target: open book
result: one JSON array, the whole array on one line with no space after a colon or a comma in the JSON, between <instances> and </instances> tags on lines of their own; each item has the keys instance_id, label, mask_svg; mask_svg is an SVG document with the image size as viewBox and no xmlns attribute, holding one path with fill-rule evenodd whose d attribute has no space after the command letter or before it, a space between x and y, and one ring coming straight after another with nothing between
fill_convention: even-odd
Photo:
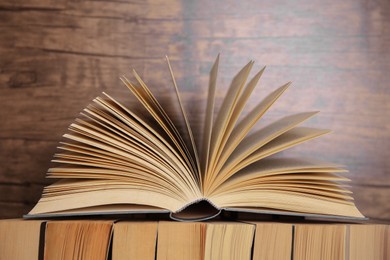
<instances>
[{"instance_id":1,"label":"open book","mask_svg":"<svg viewBox=\"0 0 390 260\"><path fill-rule=\"evenodd\" d=\"M249 62L234 78L215 117L216 82L219 60L218 56L211 70L210 75L203 134L194 137L168 58L168 63L178 109L177 113L185 123L184 131L179 131L166 111L137 73L133 71L137 84L122 76L124 83L147 111L149 120L129 109L107 94L94 100L82 113L83 117L76 120L69 128L70 132L64 135L67 141L60 144L61 153L56 154L54 160L59 166L48 170L47 177L61 180L44 188L41 199L26 217L40 217L74 215L141 213L171 213L171 218L192 220L210 218L219 214L221 210L308 216L312 215L334 217L365 218L355 206L345 182L350 180L338 174L346 171L343 166L317 160L302 158L283 158L272 155L299 144L326 134L328 130L298 126L317 112L309 112L286 116L259 130L249 133L256 123L288 87L289 82L268 95L247 114L241 115L248 100L265 69L260 70L252 79L247 80L254 62ZM202 147L197 149L195 138L202 138Z\"/></svg>"}]
</instances>

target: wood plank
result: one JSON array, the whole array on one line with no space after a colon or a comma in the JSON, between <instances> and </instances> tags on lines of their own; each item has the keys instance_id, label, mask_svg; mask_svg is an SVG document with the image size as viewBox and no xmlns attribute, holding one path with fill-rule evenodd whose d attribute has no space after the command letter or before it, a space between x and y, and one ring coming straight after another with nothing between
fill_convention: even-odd
<instances>
[{"instance_id":1,"label":"wood plank","mask_svg":"<svg viewBox=\"0 0 390 260\"><path fill-rule=\"evenodd\" d=\"M44 186L45 185L33 184L29 183L24 185L6 184L4 184L0 183L0 192L2 195L1 199L0 197L0 202L6 203L7 202L18 203L22 203L27 206L34 205L39 198L41 193Z\"/></svg>"},{"instance_id":2,"label":"wood plank","mask_svg":"<svg viewBox=\"0 0 390 260\"><path fill-rule=\"evenodd\" d=\"M52 11L56 11L65 9L66 7L67 0L33 0L29 1L17 0L3 0L0 4L0 10L5 10L24 11L35 10Z\"/></svg>"},{"instance_id":3,"label":"wood plank","mask_svg":"<svg viewBox=\"0 0 390 260\"><path fill-rule=\"evenodd\" d=\"M30 183L47 184L48 182L45 178L46 172L50 165L50 161L56 149L57 142L52 142L36 140L16 139L0 139L0 163L1 167L0 172L0 183L18 184L29 185Z\"/></svg>"}]
</instances>

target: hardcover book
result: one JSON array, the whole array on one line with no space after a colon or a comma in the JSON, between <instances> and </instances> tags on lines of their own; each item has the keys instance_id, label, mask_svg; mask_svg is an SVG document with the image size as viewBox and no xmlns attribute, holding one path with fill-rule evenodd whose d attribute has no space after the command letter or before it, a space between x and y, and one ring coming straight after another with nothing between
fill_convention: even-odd
<instances>
[{"instance_id":1,"label":"hardcover book","mask_svg":"<svg viewBox=\"0 0 390 260\"><path fill-rule=\"evenodd\" d=\"M248 113L243 113L246 104L264 71L264 67L249 80L249 75L253 65L252 61L242 68L234 78L218 110L216 106L216 84L219 61L219 55L211 68L205 112L203 133L198 136L194 135L170 63L167 59L177 106L177 116L183 118L184 128L177 127L166 111L174 106L163 106L137 73L133 71L136 84L125 77L120 78L148 113L148 118L127 107L106 93L94 100L70 126L53 161L59 165L48 170L47 177L59 180L45 188L41 198L26 218L78 215L156 213L170 213L172 218L182 220L200 220L214 217L224 210L228 211L294 215L299 216L319 216L331 218L364 218L354 204L351 192L345 184L349 179L341 175L346 171L343 166L315 159L274 156L279 152L326 134L328 130L300 126L303 122L314 116L318 112L307 112L286 116L258 130L250 131L288 87L290 83L281 86L264 98ZM202 144L200 148L196 145L198 137Z\"/></svg>"}]
</instances>

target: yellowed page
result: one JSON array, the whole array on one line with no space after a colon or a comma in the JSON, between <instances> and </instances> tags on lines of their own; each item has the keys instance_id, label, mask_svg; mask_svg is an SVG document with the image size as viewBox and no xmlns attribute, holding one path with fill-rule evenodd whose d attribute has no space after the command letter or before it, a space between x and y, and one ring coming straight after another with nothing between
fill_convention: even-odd
<instances>
[{"instance_id":1,"label":"yellowed page","mask_svg":"<svg viewBox=\"0 0 390 260\"><path fill-rule=\"evenodd\" d=\"M191 202L195 199L193 198L187 201L163 194L153 189L142 189L138 186L129 186L125 188L105 189L104 188L97 190L89 191L85 191L78 193L74 193L66 195L61 195L53 197L41 198L37 204L29 213L29 215L40 214L63 211L73 209L83 208L102 205L121 204L136 204L157 207L172 211L176 211L191 201Z\"/></svg>"},{"instance_id":2,"label":"yellowed page","mask_svg":"<svg viewBox=\"0 0 390 260\"><path fill-rule=\"evenodd\" d=\"M163 159L166 157L159 153L158 147L145 147L141 145L137 142L134 142L131 138L124 136L123 137L117 134L114 134L98 126L92 124L88 122L81 120L76 120L77 123L71 125L70 130L74 132L90 138L92 142L93 141L98 141L95 143L103 143L113 147L124 151L150 163L160 168L165 169L168 173L172 172L176 172L177 175L181 175L183 168L175 168L176 165L171 163L171 161Z\"/></svg>"},{"instance_id":3,"label":"yellowed page","mask_svg":"<svg viewBox=\"0 0 390 260\"><path fill-rule=\"evenodd\" d=\"M96 206L85 208L70 210L63 211L59 213L52 213L55 217L56 215L69 216L71 215L76 216L80 216L84 214L89 214L100 215L104 214L109 215L108 213L114 213L114 215L131 213L131 212L139 214L146 213L165 213L169 212L168 210L159 208L157 207L141 205L131 204L117 204L115 205L108 205Z\"/></svg>"},{"instance_id":4,"label":"yellowed page","mask_svg":"<svg viewBox=\"0 0 390 260\"><path fill-rule=\"evenodd\" d=\"M251 252L254 236L255 226L251 224L228 222L212 222L207 224L205 246L205 251L204 260L212 260L216 259L231 260L251 260Z\"/></svg>"},{"instance_id":5,"label":"yellowed page","mask_svg":"<svg viewBox=\"0 0 390 260\"><path fill-rule=\"evenodd\" d=\"M220 186L209 199L219 207L245 207L270 208L288 211L310 213L358 217L362 217L361 213L356 209L349 192L345 190L342 186L323 186L319 183L315 184L305 183L300 182L303 180L320 180L324 181L339 180L346 181L346 178L342 179L337 176L331 176L336 172L346 171L338 165L309 159L275 158L260 160L261 161L249 166L235 175ZM290 183L290 180L298 180L294 183ZM279 182L272 182L274 180Z\"/></svg>"},{"instance_id":6,"label":"yellowed page","mask_svg":"<svg viewBox=\"0 0 390 260\"><path fill-rule=\"evenodd\" d=\"M94 101L105 109L90 106L84 111L90 115L90 121L76 119L76 123L72 124L69 129L74 132L63 136L79 144L77 153L80 149L81 144L83 151L81 156L71 156L67 154L57 154L54 161L57 162L89 167L85 173L92 174L101 173L103 178L104 173L101 169L121 170L121 176L126 169L123 164L127 164L131 163L132 168L127 167L130 173L136 171L145 171L145 173L155 172L161 175L164 181L160 181L160 185L167 182L176 183L188 198L188 193L193 193L189 197L200 197L199 185L194 180L194 176L190 174L186 163L177 154L173 154L172 150L159 141L162 137L157 139L150 133L148 128L141 124L134 122L130 113L127 117L124 113L125 109L113 100L105 100L98 98ZM49 172L49 177L74 178L81 178L78 173L66 172L61 169L57 170L53 167ZM124 123L134 127L134 130L130 130ZM138 131L144 135L131 134ZM98 153L98 159L92 158ZM122 160L121 165L118 165L118 160ZM73 148L68 150L75 152L74 145ZM113 116L117 117L120 121L116 120ZM156 142L151 142L149 138ZM114 159L110 163L110 158Z\"/></svg>"},{"instance_id":7,"label":"yellowed page","mask_svg":"<svg viewBox=\"0 0 390 260\"><path fill-rule=\"evenodd\" d=\"M227 159L241 142L248 133L256 123L266 112L272 105L283 93L288 87L291 83L287 83L270 94L263 100L250 112L234 127L231 131L229 134L228 139L215 168L215 174L219 174L219 172L224 165ZM259 76L261 75L262 71L257 75Z\"/></svg>"},{"instance_id":8,"label":"yellowed page","mask_svg":"<svg viewBox=\"0 0 390 260\"><path fill-rule=\"evenodd\" d=\"M113 240L112 251L112 260L127 260L131 259L154 260L157 252L156 251L157 234L158 222L153 221L147 222L142 222L135 221L131 222L120 222L114 224Z\"/></svg>"},{"instance_id":9,"label":"yellowed page","mask_svg":"<svg viewBox=\"0 0 390 260\"><path fill-rule=\"evenodd\" d=\"M89 160L89 158L73 156L72 158L60 156L59 159L53 160L55 162L64 163L74 165L69 167L57 167L49 169L47 175L48 178L81 179L88 179L92 178L99 179L118 179L125 183L132 182L136 178L145 180L156 187L163 189L179 197L192 197L197 196L184 182L180 181L180 176L173 176L167 174L159 168L141 163L137 164L134 159L124 165L120 165L110 162L102 162L94 160ZM46 189L44 193L45 196Z\"/></svg>"},{"instance_id":10,"label":"yellowed page","mask_svg":"<svg viewBox=\"0 0 390 260\"><path fill-rule=\"evenodd\" d=\"M46 226L44 259L47 260L56 259L60 260L75 259L83 259L106 260L108 255L112 232L112 221L49 221Z\"/></svg>"},{"instance_id":11,"label":"yellowed page","mask_svg":"<svg viewBox=\"0 0 390 260\"><path fill-rule=\"evenodd\" d=\"M307 176L308 178L303 180L291 179L285 179L283 175L275 175L274 179L270 178L266 180L261 179L254 184L250 184L247 189L250 189L259 187L259 189L266 189L270 188L272 189L289 190L291 186L293 188L298 188L311 189L315 192L317 190L331 191L336 193L336 195L341 194L339 193L346 194L352 194L352 191L345 188L348 185L343 185L337 182L327 179L318 179L314 180L309 178L311 176ZM313 175L317 173L310 173L306 175ZM235 189L239 189L238 187Z\"/></svg>"},{"instance_id":12,"label":"yellowed page","mask_svg":"<svg viewBox=\"0 0 390 260\"><path fill-rule=\"evenodd\" d=\"M351 181L347 177L341 176L331 171L342 171L336 168L328 168L327 170L328 172L324 171L318 172L309 172L305 170L301 172L298 171L293 173L283 174L272 173L263 175L258 178L253 178L257 180L255 181L262 182L283 181L293 182L294 180L299 181L312 181L315 183L319 182L322 180L326 181L343 182L347 182ZM342 184L338 183L338 187L339 185L345 186ZM342 172L346 172L343 169Z\"/></svg>"},{"instance_id":13,"label":"yellowed page","mask_svg":"<svg viewBox=\"0 0 390 260\"><path fill-rule=\"evenodd\" d=\"M127 157L114 156L114 154L109 154L107 155L99 153L95 153L94 150L86 149L79 145L75 147L68 144L59 148L67 151L71 151L73 154L67 154L63 153L55 155L55 159L51 161L61 163L73 165L75 169L78 165L87 166L103 169L110 169L115 170L124 171L123 177L127 177L133 173L137 173L139 172L146 176L151 176L149 177L157 176L161 182L165 182L169 181L174 182L179 186L184 184L176 179L178 178L171 177L171 175L166 175L166 178L161 178L161 176L165 176L165 173L150 167L135 162ZM57 167L49 169L49 177L53 176L54 177L56 173L60 172L61 167ZM93 169L91 169L90 173L93 173Z\"/></svg>"},{"instance_id":14,"label":"yellowed page","mask_svg":"<svg viewBox=\"0 0 390 260\"><path fill-rule=\"evenodd\" d=\"M35 259L39 259L40 240L41 224L46 221L40 220L33 220L11 219L4 219L0 221L0 258L5 260L9 259L28 260Z\"/></svg>"},{"instance_id":15,"label":"yellowed page","mask_svg":"<svg viewBox=\"0 0 390 260\"><path fill-rule=\"evenodd\" d=\"M213 176L211 176L214 172L214 168L217 161L221 152L220 148L221 142L228 125L228 123L232 115L235 106L244 87L246 80L253 65L253 62L251 61L235 76L222 103L221 107L214 124L212 134L210 145L210 157L208 171L208 176L212 179ZM209 181L205 182L206 190Z\"/></svg>"},{"instance_id":16,"label":"yellowed page","mask_svg":"<svg viewBox=\"0 0 390 260\"><path fill-rule=\"evenodd\" d=\"M97 168L102 169L110 169L122 171L128 171L128 175L134 170L141 170L146 174L155 175L153 171L139 164L132 162L133 161L128 162L125 160L121 161L110 159L112 158L106 159L102 159L93 157L83 156L71 154L59 154L54 157L58 159L53 159L52 162L67 164L71 164L75 166L88 166ZM52 173L54 171L48 171ZM59 166L55 169L60 168Z\"/></svg>"},{"instance_id":17,"label":"yellowed page","mask_svg":"<svg viewBox=\"0 0 390 260\"><path fill-rule=\"evenodd\" d=\"M265 68L261 69L247 85L243 91L233 109L232 114L227 124L227 126L220 144L219 149L220 153L213 172L214 176L218 172L226 160L229 155L224 150L229 149L225 146L232 146L228 142L232 133L233 129L234 128L241 113L252 92L256 86ZM237 140L236 138L232 140Z\"/></svg>"},{"instance_id":18,"label":"yellowed page","mask_svg":"<svg viewBox=\"0 0 390 260\"><path fill-rule=\"evenodd\" d=\"M184 109L176 82L169 60L168 56L166 56L166 58L170 72L172 80L174 86L177 99L179 103L182 115L185 121L186 128L191 141L192 155L190 158L192 160L192 164L196 166L195 170L196 174L195 176L199 185L200 185L200 189L202 189L202 179L199 159L198 152L189 120Z\"/></svg>"},{"instance_id":19,"label":"yellowed page","mask_svg":"<svg viewBox=\"0 0 390 260\"><path fill-rule=\"evenodd\" d=\"M317 259L344 259L345 255L346 237L346 229L345 225L333 225L319 224L315 225L305 224L296 224L294 230L294 244L293 255L294 259L308 260Z\"/></svg>"},{"instance_id":20,"label":"yellowed page","mask_svg":"<svg viewBox=\"0 0 390 260\"><path fill-rule=\"evenodd\" d=\"M268 189L269 190L246 190L241 192L218 194L212 196L210 199L216 206L223 208L232 208L236 207L241 208L257 208L261 209L264 208L280 210L287 212L294 212L327 215L338 216L357 217L362 218L363 216L358 210L354 204L350 201L311 194L297 192Z\"/></svg>"},{"instance_id":21,"label":"yellowed page","mask_svg":"<svg viewBox=\"0 0 390 260\"><path fill-rule=\"evenodd\" d=\"M172 159L176 161L178 165L187 169L184 171L190 171L190 170L182 157L175 148L171 146L170 142L166 138L162 136L160 132L155 129L148 124L121 104L107 94L103 93L107 97L108 97L112 103L106 102L102 99L98 99L99 103L105 107L108 108L126 124L134 128L135 131L141 134L147 139L149 139L164 151L168 155L167 157ZM114 104L124 111L124 113L115 108Z\"/></svg>"},{"instance_id":22,"label":"yellowed page","mask_svg":"<svg viewBox=\"0 0 390 260\"><path fill-rule=\"evenodd\" d=\"M184 182L177 176L175 176L175 172L168 171L161 168L157 167L151 163L147 160L143 160L136 156L126 151L107 145L90 140L79 136L72 135L70 134L63 135L69 139L73 140L93 146L125 157L138 164L143 166L145 168L159 173L167 179L171 179L177 182L177 184L184 188L185 187L191 187L190 184L189 182ZM191 192L196 194L196 190L191 190L191 188L186 189ZM55 172L57 168L51 168L49 172Z\"/></svg>"},{"instance_id":23,"label":"yellowed page","mask_svg":"<svg viewBox=\"0 0 390 260\"><path fill-rule=\"evenodd\" d=\"M178 172L181 173L181 177L191 184L191 189L200 194L200 192L193 175L189 173L191 172L190 166L183 156L179 153L170 145L169 141L158 132L151 127L139 118L138 118L127 109L119 103L107 95L106 96L108 97L118 106L125 111L130 115L140 122L140 124L137 124L125 115L120 113L120 111L111 104L103 100L98 98L99 104L100 104L109 109L111 113L115 113L116 115L120 115L120 118L126 123L134 126L134 130L139 132L143 134L146 138L151 140L168 156L163 156L169 160L173 160L178 167L180 168ZM152 134L152 135L148 133L149 130ZM155 135L158 139L154 138ZM161 142L157 141L160 140Z\"/></svg>"},{"instance_id":24,"label":"yellowed page","mask_svg":"<svg viewBox=\"0 0 390 260\"><path fill-rule=\"evenodd\" d=\"M156 136L151 133L146 129L139 125L138 126L134 125L133 128L129 127L126 123L127 119L122 122L111 116L104 114L95 108L89 106L89 108L83 110L88 114L82 114L87 118L91 120L96 124L99 124L103 129L107 129L119 136L123 137L129 142L135 143L139 146L149 150L154 153L160 158L168 163L172 167L179 171L183 172L187 170L186 166L180 156L178 159L177 154L173 153L172 148L166 146L166 143L161 142Z\"/></svg>"},{"instance_id":25,"label":"yellowed page","mask_svg":"<svg viewBox=\"0 0 390 260\"><path fill-rule=\"evenodd\" d=\"M317 160L307 159L279 158L266 158L255 163L247 167L236 174L221 185L215 191L209 198L217 206L223 208L227 207L254 208L267 208L295 212L318 214L357 217L363 217L354 204L349 192L346 192L343 186L334 186L331 188L318 184L302 183L299 181L322 180L323 182L333 180L344 181L348 180L347 178L341 179L338 175L332 176L335 172L341 172L345 171L341 166ZM297 182L289 184L289 180L297 180ZM275 180L280 181L275 183L270 182L270 180ZM280 182L285 178L285 182Z\"/></svg>"},{"instance_id":26,"label":"yellowed page","mask_svg":"<svg viewBox=\"0 0 390 260\"><path fill-rule=\"evenodd\" d=\"M230 137L228 148L230 150L230 146L235 147L246 135L249 131L255 124L267 111L276 101L288 88L291 84L290 82L280 87L271 93L265 98L250 112L244 117L234 129Z\"/></svg>"},{"instance_id":27,"label":"yellowed page","mask_svg":"<svg viewBox=\"0 0 390 260\"><path fill-rule=\"evenodd\" d=\"M305 194L323 196L327 198L333 198L345 200L352 201L351 192L342 188L340 188L336 185L333 186L325 185L322 183L306 183L298 182L280 181L282 180L273 182L269 181L262 181L256 182L248 181L247 184L238 185L230 188L226 190L219 190L218 194L220 195L224 193L238 193L243 191L266 190L270 190L291 192L295 192Z\"/></svg>"},{"instance_id":28,"label":"yellowed page","mask_svg":"<svg viewBox=\"0 0 390 260\"><path fill-rule=\"evenodd\" d=\"M225 169L234 168L237 164L243 160L252 153L275 138L289 130L316 114L318 112L307 112L285 117L265 127L246 137L238 146L229 158L225 165L227 165ZM208 192L211 192L223 182L230 177L234 173L230 172L229 174L225 172L221 173L216 177L214 182L211 185Z\"/></svg>"},{"instance_id":29,"label":"yellowed page","mask_svg":"<svg viewBox=\"0 0 390 260\"><path fill-rule=\"evenodd\" d=\"M82 135L89 138L97 143L103 143L124 151L150 163L155 165L158 167L166 169L168 171L174 170L166 163L160 159L161 157L156 156L155 150L151 149L146 149L137 143L132 142L130 138L123 138L115 134L110 133L110 132L97 127L85 121L77 120L77 123L71 124L70 130L74 132Z\"/></svg>"},{"instance_id":30,"label":"yellowed page","mask_svg":"<svg viewBox=\"0 0 390 260\"><path fill-rule=\"evenodd\" d=\"M248 181L248 180L258 178L262 178L268 176L282 174L293 173L330 172L347 172L342 165L326 162L320 160L309 158L266 158L264 159L252 164L235 174L221 185L221 187L231 185L236 183Z\"/></svg>"},{"instance_id":31,"label":"yellowed page","mask_svg":"<svg viewBox=\"0 0 390 260\"><path fill-rule=\"evenodd\" d=\"M318 129L314 128L304 127L296 127L279 136L274 139L258 149L254 152L245 158L234 166L228 163L224 167L221 171L222 176L225 172L229 172L228 175L234 174L236 172L253 163L271 155L285 150L294 146L313 139L321 136L330 132L329 130Z\"/></svg>"},{"instance_id":32,"label":"yellowed page","mask_svg":"<svg viewBox=\"0 0 390 260\"><path fill-rule=\"evenodd\" d=\"M150 190L155 193L160 193L163 195L183 200L187 200L186 194L181 192L180 188L173 183L161 183L157 176L154 178L150 176L142 176L142 172L139 172L137 177L132 176L130 177L126 176L122 177L118 175L122 173L118 171L110 171L111 175L107 174L108 171L102 172L90 173L86 170L82 171L83 169L72 168L68 170L63 168L64 175L68 174L70 171L72 179L68 179L64 178L58 182L45 187L44 198L55 198L61 195L80 193L88 191L110 189L114 190L119 188L124 189L128 188L131 189ZM134 175L138 174L134 171ZM123 173L124 176L127 173ZM131 204L131 201L127 202Z\"/></svg>"},{"instance_id":33,"label":"yellowed page","mask_svg":"<svg viewBox=\"0 0 390 260\"><path fill-rule=\"evenodd\" d=\"M213 128L214 105L215 101L215 94L217 77L219 61L219 55L218 55L211 70L210 75L207 100L207 105L205 113L205 120L203 134L203 141L201 153L201 162L202 166L201 166L203 178L203 182L204 181L209 179L208 170L210 151L211 140Z\"/></svg>"},{"instance_id":34,"label":"yellowed page","mask_svg":"<svg viewBox=\"0 0 390 260\"><path fill-rule=\"evenodd\" d=\"M189 222L185 223L179 222L172 222L160 221L158 227L157 260L186 260L184 259L193 260L204 260L204 247L206 232L206 224L198 222Z\"/></svg>"},{"instance_id":35,"label":"yellowed page","mask_svg":"<svg viewBox=\"0 0 390 260\"><path fill-rule=\"evenodd\" d=\"M168 115L149 89L134 69L133 72L134 75L141 86L143 91L140 91L139 93L147 103L149 112L153 110L152 116L157 116L155 118L167 133L171 137L175 144L177 143L177 147L180 151L184 151L183 156L186 160L191 166L191 171L195 179L196 175L196 164L194 159L191 154L187 145L179 132Z\"/></svg>"},{"instance_id":36,"label":"yellowed page","mask_svg":"<svg viewBox=\"0 0 390 260\"><path fill-rule=\"evenodd\" d=\"M347 248L349 252L349 257L345 260L355 260L378 259L389 259L390 255L390 226L387 224L380 225L378 224L360 225L362 224L350 224L349 227L349 240L347 244Z\"/></svg>"},{"instance_id":37,"label":"yellowed page","mask_svg":"<svg viewBox=\"0 0 390 260\"><path fill-rule=\"evenodd\" d=\"M292 241L293 229L292 224L276 223L269 223L255 222L256 226L255 240L253 247L254 248L252 260L268 260L272 259L279 260L291 260L292 245Z\"/></svg>"},{"instance_id":38,"label":"yellowed page","mask_svg":"<svg viewBox=\"0 0 390 260\"><path fill-rule=\"evenodd\" d=\"M130 89L149 112L155 119L158 123L164 130L171 140L175 145L182 157L190 168L191 173L184 174L183 177L189 180L192 184L193 189L198 189L198 193L200 194L199 186L197 184L195 178L196 174L194 170L193 160L190 159L191 156L188 149L173 123L172 122L163 110L161 106L153 96L150 91L143 82L135 71L133 71L135 76L140 84L142 89L139 88L130 83L124 76L122 80L126 85Z\"/></svg>"},{"instance_id":39,"label":"yellowed page","mask_svg":"<svg viewBox=\"0 0 390 260\"><path fill-rule=\"evenodd\" d=\"M98 149L91 148L87 146L77 145L67 143L63 143L63 146L57 148L62 150L72 152L70 153L60 153L55 155L52 161L55 162L70 164L75 165L94 166L104 168L120 170L128 171L128 173L132 172L133 170L137 171L141 171L146 174L151 175L162 174L157 172L149 167L144 167L146 165L138 164L132 160L127 157L122 156L112 153L108 152ZM49 173L55 173L59 167L49 169ZM171 175L167 175L167 180L174 180Z\"/></svg>"}]
</instances>

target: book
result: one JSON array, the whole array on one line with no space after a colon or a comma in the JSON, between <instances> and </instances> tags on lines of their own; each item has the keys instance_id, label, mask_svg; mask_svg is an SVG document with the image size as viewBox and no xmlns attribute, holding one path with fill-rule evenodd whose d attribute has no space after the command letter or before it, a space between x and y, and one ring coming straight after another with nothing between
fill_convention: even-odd
<instances>
[{"instance_id":1,"label":"book","mask_svg":"<svg viewBox=\"0 0 390 260\"><path fill-rule=\"evenodd\" d=\"M157 260L166 259L176 260L174 259L204 260L223 259L227 260L231 259L240 260L250 260L254 234L255 229L254 225L236 222L212 222L208 223L192 222L181 223L175 222L160 222L158 230Z\"/></svg>"},{"instance_id":2,"label":"book","mask_svg":"<svg viewBox=\"0 0 390 260\"><path fill-rule=\"evenodd\" d=\"M318 112L307 112L286 116L258 130L252 129L288 87L290 83L281 86L267 96L247 113L243 113L246 104L262 75L264 68L248 80L253 65L252 61L243 67L233 79L220 107L216 109L216 84L219 61L219 55L211 69L205 113L203 133L195 136L185 109L168 59L168 66L172 78L175 104L159 101L134 69L135 84L123 76L122 80L139 102L130 109L106 93L94 100L70 126L59 149L53 160L58 166L49 169L46 177L59 179L56 183L45 187L40 200L28 214L26 218L78 215L111 214L168 213L176 220L198 220L212 218L225 211L350 218L364 218L354 204L351 192L345 184L349 179L341 175L346 170L344 166L315 159L275 156L280 152L328 133L328 130L300 126L303 122L314 116ZM183 119L183 127L176 126L166 111L174 109L176 104L176 117ZM142 108L146 113L138 112ZM198 149L197 143L203 143Z\"/></svg>"},{"instance_id":3,"label":"book","mask_svg":"<svg viewBox=\"0 0 390 260\"><path fill-rule=\"evenodd\" d=\"M106 260L108 257L112 232L113 221L84 220L82 221L49 221L46 226L44 252L44 260L55 259L87 259Z\"/></svg>"},{"instance_id":4,"label":"book","mask_svg":"<svg viewBox=\"0 0 390 260\"><path fill-rule=\"evenodd\" d=\"M21 219L4 219L0 221L0 259L36 260L42 259L44 246L42 236L44 233L45 221L41 220L28 220L28 221Z\"/></svg>"},{"instance_id":5,"label":"book","mask_svg":"<svg viewBox=\"0 0 390 260\"><path fill-rule=\"evenodd\" d=\"M390 259L390 226L387 224L372 224L370 225L349 225L347 228L347 248L346 250L348 259L354 260L375 259Z\"/></svg>"},{"instance_id":6,"label":"book","mask_svg":"<svg viewBox=\"0 0 390 260\"><path fill-rule=\"evenodd\" d=\"M272 259L283 260L291 260L292 248L292 238L294 226L290 223L281 223L259 222L255 222L255 237L253 247L253 253L252 260L268 260Z\"/></svg>"},{"instance_id":7,"label":"book","mask_svg":"<svg viewBox=\"0 0 390 260\"><path fill-rule=\"evenodd\" d=\"M204 260L222 259L229 260L251 260L252 248L254 236L255 226L251 224L247 224L238 222L213 222L207 223L206 232Z\"/></svg>"},{"instance_id":8,"label":"book","mask_svg":"<svg viewBox=\"0 0 390 260\"><path fill-rule=\"evenodd\" d=\"M124 221L122 222L118 222L114 224L113 240L112 247L112 260L125 260L132 259L155 260L156 250L157 235L158 223L157 221Z\"/></svg>"},{"instance_id":9,"label":"book","mask_svg":"<svg viewBox=\"0 0 390 260\"><path fill-rule=\"evenodd\" d=\"M199 222L174 222L160 221L158 227L157 252L156 259L160 260L164 259L177 260L185 259L202 260L204 255L205 241L205 230L206 224Z\"/></svg>"},{"instance_id":10,"label":"book","mask_svg":"<svg viewBox=\"0 0 390 260\"><path fill-rule=\"evenodd\" d=\"M300 259L304 260L315 259L346 259L346 233L347 227L346 225L332 224L298 224L294 226L294 235L293 239L294 243L293 254L293 259Z\"/></svg>"}]
</instances>

